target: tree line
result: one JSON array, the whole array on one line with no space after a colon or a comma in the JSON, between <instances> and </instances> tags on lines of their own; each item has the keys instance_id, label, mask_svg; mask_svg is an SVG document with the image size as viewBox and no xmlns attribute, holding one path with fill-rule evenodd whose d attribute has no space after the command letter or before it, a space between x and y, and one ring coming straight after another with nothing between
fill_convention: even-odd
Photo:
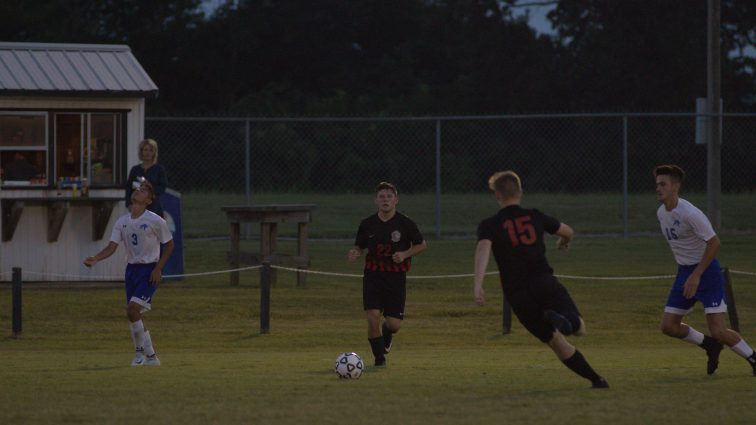
<instances>
[{"instance_id":1,"label":"tree line","mask_svg":"<svg viewBox=\"0 0 756 425\"><path fill-rule=\"evenodd\" d=\"M521 13L524 0L231 0L207 13L201 0L40 0L5 0L0 3L0 40L11 41L127 44L160 89L158 98L149 100L147 110L150 115L315 116L382 116L589 112L693 111L695 98L706 96L707 1L671 0L652 2L644 0L557 0L548 16L555 34L538 34ZM722 94L726 111L753 111L756 104L756 80L754 74L756 2L749 0L722 0Z\"/></svg>"}]
</instances>

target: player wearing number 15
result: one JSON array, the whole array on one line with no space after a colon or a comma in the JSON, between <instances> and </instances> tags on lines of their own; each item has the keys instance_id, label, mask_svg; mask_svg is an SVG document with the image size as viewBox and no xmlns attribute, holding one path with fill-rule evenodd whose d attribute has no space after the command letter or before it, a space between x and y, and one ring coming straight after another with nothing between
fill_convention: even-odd
<instances>
[{"instance_id":1,"label":"player wearing number 15","mask_svg":"<svg viewBox=\"0 0 756 425\"><path fill-rule=\"evenodd\" d=\"M136 353L131 366L160 365L160 361L155 353L150 334L142 319L142 313L150 310L152 298L162 279L162 270L174 248L172 236L164 219L146 208L155 198L154 188L145 179L138 188L132 192L130 212L120 217L114 224L109 244L97 254L86 258L83 263L89 267L111 256L121 242L126 250L127 264L125 275L125 281L127 312ZM160 243L165 244L161 254Z\"/></svg>"},{"instance_id":2,"label":"player wearing number 15","mask_svg":"<svg viewBox=\"0 0 756 425\"><path fill-rule=\"evenodd\" d=\"M573 236L571 227L535 209L525 209L520 206L522 191L520 177L512 171L496 172L489 180L489 188L493 190L501 210L495 215L480 222L478 229L478 242L476 247L474 265L474 301L481 306L485 304L485 293L482 284L492 251L499 269L502 289L514 312L524 327L532 334L550 347L561 361L572 371L589 380L594 388L609 388L606 380L597 374L582 355L565 337L569 335L584 335L585 324L575 304L566 289L554 276L545 256L544 232L558 235L557 245L560 250L566 251Z\"/></svg>"},{"instance_id":3,"label":"player wearing number 15","mask_svg":"<svg viewBox=\"0 0 756 425\"><path fill-rule=\"evenodd\" d=\"M386 364L385 355L391 350L393 333L397 333L403 320L406 295L406 273L410 270L411 258L426 249L426 243L415 222L408 217L396 211L398 200L396 187L392 183L380 182L376 189L375 203L379 211L360 222L354 246L348 251L348 261L354 261L362 255L363 250L367 249L363 279L363 304L368 324L368 338L375 360L375 366L384 368ZM386 319L381 326L381 312Z\"/></svg>"}]
</instances>

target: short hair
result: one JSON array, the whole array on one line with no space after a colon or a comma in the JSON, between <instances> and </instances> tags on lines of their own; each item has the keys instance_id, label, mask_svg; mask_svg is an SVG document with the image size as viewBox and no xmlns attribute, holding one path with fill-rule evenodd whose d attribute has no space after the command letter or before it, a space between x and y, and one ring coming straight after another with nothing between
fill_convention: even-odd
<instances>
[{"instance_id":1,"label":"short hair","mask_svg":"<svg viewBox=\"0 0 756 425\"><path fill-rule=\"evenodd\" d=\"M653 170L654 177L658 177L660 175L669 175L671 179L678 182L682 182L685 178L685 173L679 166L675 165L659 165Z\"/></svg>"},{"instance_id":2,"label":"short hair","mask_svg":"<svg viewBox=\"0 0 756 425\"><path fill-rule=\"evenodd\" d=\"M376 194L382 190L390 190L397 197L398 193L396 186L388 182L382 181L377 186L375 192Z\"/></svg>"},{"instance_id":3,"label":"short hair","mask_svg":"<svg viewBox=\"0 0 756 425\"><path fill-rule=\"evenodd\" d=\"M500 193L505 198L509 199L518 197L522 195L521 178L513 171L507 170L494 173L489 179L488 182L489 187L492 191Z\"/></svg>"},{"instance_id":4,"label":"short hair","mask_svg":"<svg viewBox=\"0 0 756 425\"><path fill-rule=\"evenodd\" d=\"M154 139L148 138L141 141L138 146L138 158L143 161L142 151L143 147L147 145L151 146L153 149L155 153L154 157L154 161L157 162L158 158L158 145L157 143Z\"/></svg>"}]
</instances>

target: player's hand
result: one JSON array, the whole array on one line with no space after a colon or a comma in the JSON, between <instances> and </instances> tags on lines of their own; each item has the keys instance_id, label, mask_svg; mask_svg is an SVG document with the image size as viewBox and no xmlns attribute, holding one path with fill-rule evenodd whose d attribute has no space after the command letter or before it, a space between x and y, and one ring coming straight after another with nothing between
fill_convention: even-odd
<instances>
[{"instance_id":1,"label":"player's hand","mask_svg":"<svg viewBox=\"0 0 756 425\"><path fill-rule=\"evenodd\" d=\"M348 251L348 256L347 254L348 261L352 262L359 258L361 255L361 251L357 249L353 248Z\"/></svg>"},{"instance_id":2,"label":"player's hand","mask_svg":"<svg viewBox=\"0 0 756 425\"><path fill-rule=\"evenodd\" d=\"M569 249L570 240L562 237L559 237L556 242L557 248L562 251L568 251Z\"/></svg>"},{"instance_id":3,"label":"player's hand","mask_svg":"<svg viewBox=\"0 0 756 425\"><path fill-rule=\"evenodd\" d=\"M482 286L475 286L474 289L474 302L480 306L484 306L486 301L485 300L485 292Z\"/></svg>"},{"instance_id":4,"label":"player's hand","mask_svg":"<svg viewBox=\"0 0 756 425\"><path fill-rule=\"evenodd\" d=\"M392 260L396 263L401 263L406 259L405 254L406 256L405 252L395 252L392 256Z\"/></svg>"},{"instance_id":5,"label":"player's hand","mask_svg":"<svg viewBox=\"0 0 756 425\"><path fill-rule=\"evenodd\" d=\"M690 299L696 294L700 281L700 276L693 274L691 274L687 279L683 286L683 294L686 299Z\"/></svg>"},{"instance_id":6,"label":"player's hand","mask_svg":"<svg viewBox=\"0 0 756 425\"><path fill-rule=\"evenodd\" d=\"M151 272L150 277L150 282L153 286L157 287L161 283L162 277L162 273L160 269L156 268Z\"/></svg>"},{"instance_id":7,"label":"player's hand","mask_svg":"<svg viewBox=\"0 0 756 425\"><path fill-rule=\"evenodd\" d=\"M97 262L97 260L95 257L91 256L85 259L83 263L85 266L90 267L94 266Z\"/></svg>"}]
</instances>

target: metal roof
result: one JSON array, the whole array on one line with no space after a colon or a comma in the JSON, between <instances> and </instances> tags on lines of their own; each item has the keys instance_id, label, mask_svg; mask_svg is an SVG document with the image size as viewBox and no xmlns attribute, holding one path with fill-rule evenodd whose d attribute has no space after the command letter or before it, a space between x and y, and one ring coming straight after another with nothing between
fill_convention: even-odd
<instances>
[{"instance_id":1,"label":"metal roof","mask_svg":"<svg viewBox=\"0 0 756 425\"><path fill-rule=\"evenodd\" d=\"M80 96L89 95L129 97L157 96L158 88L133 55L129 47L124 45L65 44L0 42L0 95L67 95Z\"/></svg>"}]
</instances>

